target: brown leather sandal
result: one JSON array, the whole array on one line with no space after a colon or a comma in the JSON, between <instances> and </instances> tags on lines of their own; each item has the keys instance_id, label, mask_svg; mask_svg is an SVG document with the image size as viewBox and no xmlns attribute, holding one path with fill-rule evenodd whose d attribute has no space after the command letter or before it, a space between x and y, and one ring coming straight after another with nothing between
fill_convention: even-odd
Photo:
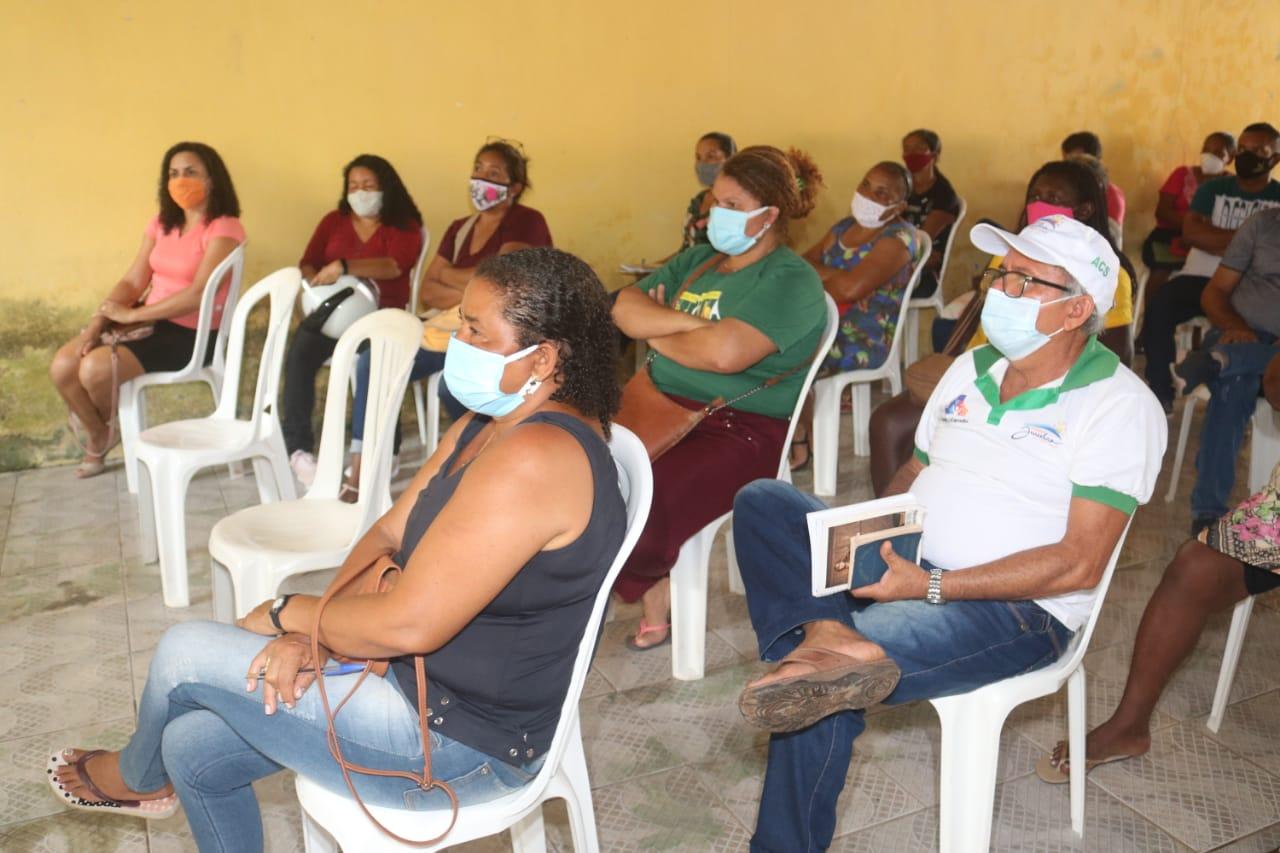
<instances>
[{"instance_id":1,"label":"brown leather sandal","mask_svg":"<svg viewBox=\"0 0 1280 853\"><path fill-rule=\"evenodd\" d=\"M825 717L843 710L863 709L879 703L895 689L901 674L898 666L887 657L868 663L828 649L802 646L788 655L778 664L802 664L811 667L810 671L744 689L739 699L739 710L749 724L774 732L788 732L805 728Z\"/></svg>"}]
</instances>

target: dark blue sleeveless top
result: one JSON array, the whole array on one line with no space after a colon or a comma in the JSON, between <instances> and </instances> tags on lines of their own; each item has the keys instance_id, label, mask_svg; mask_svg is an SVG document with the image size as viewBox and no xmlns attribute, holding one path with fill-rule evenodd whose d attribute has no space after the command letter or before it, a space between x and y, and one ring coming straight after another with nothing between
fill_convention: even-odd
<instances>
[{"instance_id":1,"label":"dark blue sleeveless top","mask_svg":"<svg viewBox=\"0 0 1280 853\"><path fill-rule=\"evenodd\" d=\"M550 423L574 435L588 457L595 487L590 520L582 534L568 546L536 553L493 600L444 646L426 657L430 727L441 734L516 766L527 764L549 748L569 685L577 651L596 597L625 536L626 508L618 486L617 470L606 444L582 420L557 412L539 412L522 423ZM403 567L438 514L449 501L468 468L449 474L457 457L491 419L476 415L461 434L456 449L420 494L407 520L401 550L393 559ZM394 676L411 705L416 708L417 682L411 655L392 661ZM458 583L466 583L467 566L456 566Z\"/></svg>"}]
</instances>

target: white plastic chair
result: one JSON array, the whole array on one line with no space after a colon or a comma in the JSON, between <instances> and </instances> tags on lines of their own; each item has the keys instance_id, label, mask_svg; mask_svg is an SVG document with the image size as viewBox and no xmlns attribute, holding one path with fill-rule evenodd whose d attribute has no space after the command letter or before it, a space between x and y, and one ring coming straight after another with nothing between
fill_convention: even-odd
<instances>
[{"instance_id":1,"label":"white plastic chair","mask_svg":"<svg viewBox=\"0 0 1280 853\"><path fill-rule=\"evenodd\" d=\"M1258 492L1269 482L1272 470L1280 459L1280 416L1265 399L1259 399L1253 418L1253 431L1251 440L1249 486L1251 494ZM1235 605L1217 685L1207 726L1212 732L1217 733L1224 717L1255 598L1251 595Z\"/></svg>"},{"instance_id":2,"label":"white plastic chair","mask_svg":"<svg viewBox=\"0 0 1280 853\"><path fill-rule=\"evenodd\" d=\"M234 314L242 284L245 247L243 242L215 267L202 294L195 339L191 360L179 370L145 373L120 385L118 401L118 419L128 490L134 494L138 494L138 481L136 447L139 434L146 428L147 416L145 390L149 386L178 384L199 381L208 385L215 403L219 402L226 361L226 352L229 324L221 321L217 330L212 329L217 292L225 289L226 297L221 315L225 319ZM213 355L209 365L203 364L210 333L216 335ZM220 283L229 276L229 281L225 288L212 283Z\"/></svg>"},{"instance_id":3,"label":"white plastic chair","mask_svg":"<svg viewBox=\"0 0 1280 853\"><path fill-rule=\"evenodd\" d=\"M945 303L943 286L951 255L958 233L967 213L967 202L960 198L960 209L956 220L952 224L944 250L941 264L937 272L937 286L933 294L929 296L910 300L904 333L905 339L903 349L903 367L909 366L918 360L920 315L923 310L933 308L936 317L940 315Z\"/></svg>"},{"instance_id":4,"label":"white plastic chair","mask_svg":"<svg viewBox=\"0 0 1280 853\"><path fill-rule=\"evenodd\" d=\"M1137 287L1134 302L1130 327L1132 340L1137 341L1140 329L1140 320L1145 298L1145 294L1150 274L1150 270L1144 266L1138 274Z\"/></svg>"},{"instance_id":5,"label":"white plastic chair","mask_svg":"<svg viewBox=\"0 0 1280 853\"><path fill-rule=\"evenodd\" d=\"M836 493L841 411L841 399L844 389L852 385L852 429L855 455L869 455L870 383L884 379L888 380L893 396L902 391L902 367L899 352L904 334L905 320L909 312L911 294L918 283L932 250L931 240L926 233L920 231L921 255L906 286L890 350L883 364L875 368L842 372L816 381L813 385L815 400L812 433L813 478L815 494L829 496Z\"/></svg>"},{"instance_id":6,"label":"white plastic chair","mask_svg":"<svg viewBox=\"0 0 1280 853\"><path fill-rule=\"evenodd\" d=\"M297 267L279 270L253 286L239 302L229 322L221 324L230 331L225 379L221 381L217 410L207 418L172 421L144 430L134 441L138 465L139 515L143 561L159 559L163 596L166 607L186 607L189 603L185 516L185 497L191 478L199 469L252 458L260 497L264 503L295 496L276 407L289 320L302 278ZM258 371L249 420L237 419L236 412L248 316L255 305L269 297L268 329Z\"/></svg>"},{"instance_id":7,"label":"white plastic chair","mask_svg":"<svg viewBox=\"0 0 1280 853\"><path fill-rule=\"evenodd\" d=\"M416 317L400 309L382 309L361 318L342 334L332 357L316 477L303 498L245 508L217 522L210 535L209 546L213 562L214 615L223 622L241 617L259 603L276 595L281 583L291 575L337 567L373 522L390 508L390 463L392 438L412 361L421 339L422 324ZM358 346L367 339L371 356L368 401L365 417L365 463L361 466L356 503L339 501L343 463L348 384L355 367Z\"/></svg>"},{"instance_id":8,"label":"white plastic chair","mask_svg":"<svg viewBox=\"0 0 1280 853\"><path fill-rule=\"evenodd\" d=\"M1001 731L1008 714L1018 705L1057 692L1066 682L1068 691L1069 755L1086 755L1086 675L1083 660L1130 526L1126 524L1102 577L1089 619L1056 662L1035 671L993 683L963 694L930 700L938 713L941 723L940 853L968 853L989 850ZM1085 772L1070 773L1071 820L1075 837L1084 838Z\"/></svg>"},{"instance_id":9,"label":"white plastic chair","mask_svg":"<svg viewBox=\"0 0 1280 853\"><path fill-rule=\"evenodd\" d=\"M1170 482L1164 499L1167 504L1175 499L1194 413L1199 403L1209 401L1211 397L1209 389L1202 384L1185 397L1181 418L1173 465L1170 471ZM1180 363L1193 348L1193 333L1198 329L1203 336L1212 326L1206 317L1197 317L1178 326L1175 331L1176 361Z\"/></svg>"},{"instance_id":10,"label":"white plastic chair","mask_svg":"<svg viewBox=\"0 0 1280 853\"><path fill-rule=\"evenodd\" d=\"M429 399L424 399L423 386L425 379L412 382L413 391L420 443L425 451L424 458L429 458L438 443L439 423L438 379L433 375L429 378L435 381L435 385L431 386ZM430 243L430 230L424 226L422 230L422 250L412 273L412 285L410 301L406 309L415 314L419 311L419 296Z\"/></svg>"},{"instance_id":11,"label":"white plastic chair","mask_svg":"<svg viewBox=\"0 0 1280 853\"><path fill-rule=\"evenodd\" d=\"M682 545L670 574L671 592L672 677L682 680L699 680L704 677L709 559L718 531L733 515L729 511L704 527ZM818 354L808 371L791 417L778 468L777 478L790 482L789 448L810 388L834 341L839 320L838 308L830 295L825 295L827 317ZM726 533L726 550L729 562L729 583L731 590L739 594L745 593L737 567L731 529Z\"/></svg>"},{"instance_id":12,"label":"white plastic chair","mask_svg":"<svg viewBox=\"0 0 1280 853\"><path fill-rule=\"evenodd\" d=\"M591 791L578 714L579 699L592 659L612 584L632 550L648 518L652 494L652 472L642 443L626 429L614 424L610 448L619 470L620 483L627 506L627 531L621 547L601 587L585 629L553 741L541 770L528 784L500 799L460 808L456 825L439 846L428 848L399 844L372 825L345 791L337 794L300 775L295 785L303 813L304 847L307 853L336 853L337 848L362 853L438 849L510 830L513 851L545 851L542 803L558 797L567 801L574 853L596 853L599 849ZM406 838L427 838L439 834L448 822L449 812L412 812L390 808L370 807L370 811L386 826Z\"/></svg>"}]
</instances>

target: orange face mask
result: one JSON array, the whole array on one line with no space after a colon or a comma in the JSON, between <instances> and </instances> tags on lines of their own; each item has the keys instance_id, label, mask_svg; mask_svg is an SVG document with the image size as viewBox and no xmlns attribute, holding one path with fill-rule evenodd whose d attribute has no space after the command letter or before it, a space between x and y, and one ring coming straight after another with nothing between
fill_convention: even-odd
<instances>
[{"instance_id":1,"label":"orange face mask","mask_svg":"<svg viewBox=\"0 0 1280 853\"><path fill-rule=\"evenodd\" d=\"M182 177L168 180L167 188L170 195L180 208L188 210L199 206L207 198L207 191L204 180L198 178Z\"/></svg>"}]
</instances>

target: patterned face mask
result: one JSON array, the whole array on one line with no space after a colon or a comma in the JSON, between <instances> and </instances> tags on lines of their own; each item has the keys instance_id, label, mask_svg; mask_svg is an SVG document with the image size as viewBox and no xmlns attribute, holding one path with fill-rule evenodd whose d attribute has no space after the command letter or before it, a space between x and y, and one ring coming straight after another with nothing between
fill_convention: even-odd
<instances>
[{"instance_id":1,"label":"patterned face mask","mask_svg":"<svg viewBox=\"0 0 1280 853\"><path fill-rule=\"evenodd\" d=\"M509 193L509 185L493 182L478 178L471 178L469 184L472 203L477 210L482 212L492 208L507 200Z\"/></svg>"}]
</instances>

